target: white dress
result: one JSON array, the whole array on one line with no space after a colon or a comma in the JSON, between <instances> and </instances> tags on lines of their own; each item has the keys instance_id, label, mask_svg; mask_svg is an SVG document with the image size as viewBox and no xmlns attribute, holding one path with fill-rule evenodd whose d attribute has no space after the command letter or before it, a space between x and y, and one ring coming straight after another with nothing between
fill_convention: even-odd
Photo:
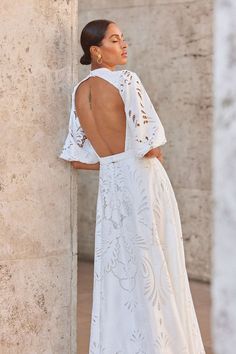
<instances>
[{"instance_id":1,"label":"white dress","mask_svg":"<svg viewBox=\"0 0 236 354\"><path fill-rule=\"evenodd\" d=\"M60 157L66 160L90 163L100 162L95 238L93 296L89 354L205 354L204 348L191 295L186 269L181 225L178 207L171 183L161 162L156 158L144 158L143 155L152 148L165 144L166 140L164 129L145 89L136 73L129 70L112 71L106 68L99 68L92 71L73 88L72 103L68 134ZM123 100L126 114L126 143L124 152L104 157L98 156L84 132L76 115L74 98L75 91L79 84L91 76L98 76L108 81L118 89Z\"/></svg>"}]
</instances>

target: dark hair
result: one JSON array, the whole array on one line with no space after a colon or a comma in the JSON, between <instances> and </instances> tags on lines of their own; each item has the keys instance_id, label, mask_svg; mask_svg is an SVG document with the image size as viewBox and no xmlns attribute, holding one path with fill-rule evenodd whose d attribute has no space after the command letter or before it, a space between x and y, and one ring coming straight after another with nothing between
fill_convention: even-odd
<instances>
[{"instance_id":1,"label":"dark hair","mask_svg":"<svg viewBox=\"0 0 236 354\"><path fill-rule=\"evenodd\" d=\"M114 23L115 22L103 19L98 19L100 20L94 20L86 24L86 25L82 30L80 38L80 43L84 52L84 53L80 59L80 63L83 65L87 65L91 64L90 46L94 45L99 46L100 46L103 39L105 35L107 28L110 23Z\"/></svg>"}]
</instances>

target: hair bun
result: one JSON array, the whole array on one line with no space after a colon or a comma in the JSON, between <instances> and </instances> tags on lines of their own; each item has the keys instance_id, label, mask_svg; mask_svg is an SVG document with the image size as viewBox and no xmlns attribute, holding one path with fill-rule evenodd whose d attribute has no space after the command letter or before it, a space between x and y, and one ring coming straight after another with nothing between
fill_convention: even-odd
<instances>
[{"instance_id":1,"label":"hair bun","mask_svg":"<svg viewBox=\"0 0 236 354\"><path fill-rule=\"evenodd\" d=\"M93 60L92 55L90 51L90 47L93 46L101 46L103 40L105 36L107 29L110 24L115 22L109 20L103 19L97 19L99 20L94 20L87 23L83 29L82 29L80 37L80 43L84 54L82 55L80 59L80 63L84 65L88 65L92 63Z\"/></svg>"},{"instance_id":2,"label":"hair bun","mask_svg":"<svg viewBox=\"0 0 236 354\"><path fill-rule=\"evenodd\" d=\"M80 59L80 63L83 65L87 65L91 64L91 60L90 57L86 56L86 54L83 54L81 58Z\"/></svg>"}]
</instances>

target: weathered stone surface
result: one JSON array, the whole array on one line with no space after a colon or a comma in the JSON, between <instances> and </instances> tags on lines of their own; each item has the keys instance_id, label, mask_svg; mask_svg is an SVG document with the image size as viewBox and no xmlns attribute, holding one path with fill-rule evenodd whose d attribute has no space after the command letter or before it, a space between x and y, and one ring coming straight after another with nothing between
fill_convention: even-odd
<instances>
[{"instance_id":1,"label":"weathered stone surface","mask_svg":"<svg viewBox=\"0 0 236 354\"><path fill-rule=\"evenodd\" d=\"M78 223L79 227L78 232L78 249L79 259L93 260L94 256L95 227L96 213L96 205L98 189L98 171L87 171L79 170L79 178L78 189L79 193L78 202Z\"/></svg>"},{"instance_id":2,"label":"weathered stone surface","mask_svg":"<svg viewBox=\"0 0 236 354\"><path fill-rule=\"evenodd\" d=\"M184 240L184 244L186 260L186 266L190 278L199 279L199 280L208 281L211 276L211 246L212 222L212 203L211 192L206 190L195 189L175 188L175 192L179 207ZM204 235L204 238L201 236Z\"/></svg>"},{"instance_id":3,"label":"weathered stone surface","mask_svg":"<svg viewBox=\"0 0 236 354\"><path fill-rule=\"evenodd\" d=\"M68 277L71 267L71 260L69 254L59 255L59 256L6 261L0 261L0 298L1 310L0 319L1 325L0 352L5 354L18 353L23 353L27 354L36 353L70 353L69 349L71 344L68 330L70 323L71 307L69 293L64 289L70 289L70 278Z\"/></svg>"},{"instance_id":4,"label":"weathered stone surface","mask_svg":"<svg viewBox=\"0 0 236 354\"><path fill-rule=\"evenodd\" d=\"M75 44L74 35L76 28L75 16L77 12L75 2L65 1L21 1L11 2L4 0L0 3L1 15L1 80L0 98L1 106L0 199L1 212L0 221L0 303L0 353L22 353L26 354L39 353L55 354L76 353L76 278L77 261L76 201L76 186L69 165L59 160L58 155L67 132L71 87L75 76L74 59Z\"/></svg>"},{"instance_id":5,"label":"weathered stone surface","mask_svg":"<svg viewBox=\"0 0 236 354\"><path fill-rule=\"evenodd\" d=\"M235 305L236 299L236 258L235 254L236 244L236 155L236 40L236 3L232 0L218 0L215 4L215 57L214 68L215 78L214 82L215 102L214 125L213 165L214 177L213 181L214 211L214 232L212 257L213 263L213 275L212 294L213 300L212 327L214 342L214 352L217 354L234 354L236 346L236 309Z\"/></svg>"}]
</instances>

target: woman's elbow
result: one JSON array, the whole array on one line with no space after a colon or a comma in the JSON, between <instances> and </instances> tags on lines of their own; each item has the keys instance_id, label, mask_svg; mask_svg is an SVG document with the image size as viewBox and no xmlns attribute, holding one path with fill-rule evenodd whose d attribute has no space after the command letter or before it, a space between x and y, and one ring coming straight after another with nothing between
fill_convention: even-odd
<instances>
[{"instance_id":1,"label":"woman's elbow","mask_svg":"<svg viewBox=\"0 0 236 354\"><path fill-rule=\"evenodd\" d=\"M78 169L80 168L80 162L78 161L71 161L71 164L73 168Z\"/></svg>"}]
</instances>

